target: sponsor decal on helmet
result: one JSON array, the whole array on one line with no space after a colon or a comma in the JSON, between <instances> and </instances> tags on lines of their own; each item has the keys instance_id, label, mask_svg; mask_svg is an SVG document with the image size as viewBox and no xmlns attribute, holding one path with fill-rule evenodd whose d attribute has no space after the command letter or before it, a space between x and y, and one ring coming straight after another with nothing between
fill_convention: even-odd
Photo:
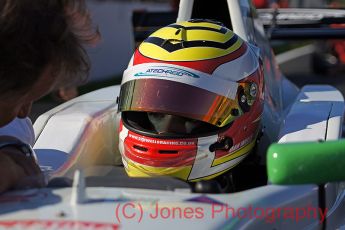
<instances>
[{"instance_id":1,"label":"sponsor decal on helmet","mask_svg":"<svg viewBox=\"0 0 345 230\"><path fill-rule=\"evenodd\" d=\"M173 78L176 77L185 77L200 78L198 75L186 70L173 67L163 66L158 66L156 67L152 67L148 69L144 72L139 72L134 74L135 77L154 76L159 77Z\"/></svg>"},{"instance_id":2,"label":"sponsor decal on helmet","mask_svg":"<svg viewBox=\"0 0 345 230\"><path fill-rule=\"evenodd\" d=\"M131 134L129 134L129 137L139 141L141 142L153 144L170 145L194 145L196 144L195 141L188 141L170 140L162 140L150 138L146 138L145 136L139 136Z\"/></svg>"}]
</instances>

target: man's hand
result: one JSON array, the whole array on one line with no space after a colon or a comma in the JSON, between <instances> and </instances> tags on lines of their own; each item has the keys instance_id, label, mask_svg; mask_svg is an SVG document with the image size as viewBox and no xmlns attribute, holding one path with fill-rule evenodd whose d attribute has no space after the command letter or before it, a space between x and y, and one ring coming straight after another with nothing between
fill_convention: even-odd
<instances>
[{"instance_id":1,"label":"man's hand","mask_svg":"<svg viewBox=\"0 0 345 230\"><path fill-rule=\"evenodd\" d=\"M8 146L0 149L0 192L2 192L12 188L19 189L27 188L32 187L40 187L44 186L44 178L42 173L34 158L25 156L20 150L12 146Z\"/></svg>"}]
</instances>

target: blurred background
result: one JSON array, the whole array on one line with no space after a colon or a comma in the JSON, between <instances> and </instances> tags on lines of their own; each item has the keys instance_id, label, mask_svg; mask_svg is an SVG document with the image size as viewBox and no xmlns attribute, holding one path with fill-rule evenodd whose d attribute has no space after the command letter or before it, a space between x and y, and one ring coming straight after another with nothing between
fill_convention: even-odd
<instances>
[{"instance_id":1,"label":"blurred background","mask_svg":"<svg viewBox=\"0 0 345 230\"><path fill-rule=\"evenodd\" d=\"M171 23L176 20L179 1L175 0L87 0L95 25L99 28L102 38L98 46L87 49L92 65L88 83L68 90L62 89L47 96L34 104L30 117L34 122L38 116L65 101L79 95L104 87L116 84L120 84L122 75L137 45L155 29ZM308 84L330 84L338 88L345 94L345 42L341 40L317 41L308 40L304 41L280 41L271 43L283 73L299 87ZM283 8L336 8L343 9L345 5L345 0L282 0L278 1L268 0L252 0L254 5L258 8L278 7ZM216 13L226 5L226 0L217 0L217 7L215 1L194 0L207 3L204 8L208 10L217 8ZM296 56L300 57L291 61Z\"/></svg>"}]
</instances>

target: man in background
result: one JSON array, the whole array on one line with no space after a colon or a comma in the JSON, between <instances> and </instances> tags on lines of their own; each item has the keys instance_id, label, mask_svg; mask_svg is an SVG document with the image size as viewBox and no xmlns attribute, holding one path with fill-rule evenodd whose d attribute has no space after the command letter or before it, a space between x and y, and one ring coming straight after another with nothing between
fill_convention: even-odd
<instances>
[{"instance_id":1,"label":"man in background","mask_svg":"<svg viewBox=\"0 0 345 230\"><path fill-rule=\"evenodd\" d=\"M30 111L33 102L51 91L60 87L66 87L85 80L89 70L89 62L82 44L93 44L98 37L98 33L94 30L84 0L0 0L0 126L0 163L0 192L13 188L38 187L44 185L43 177L28 144L34 140L31 122L26 118Z\"/></svg>"}]
</instances>

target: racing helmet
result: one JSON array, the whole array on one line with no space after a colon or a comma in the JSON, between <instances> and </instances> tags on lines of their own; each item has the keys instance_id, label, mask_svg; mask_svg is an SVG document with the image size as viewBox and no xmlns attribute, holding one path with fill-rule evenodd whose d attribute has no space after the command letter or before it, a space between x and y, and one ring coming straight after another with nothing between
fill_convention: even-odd
<instances>
[{"instance_id":1,"label":"racing helmet","mask_svg":"<svg viewBox=\"0 0 345 230\"><path fill-rule=\"evenodd\" d=\"M233 32L220 23L208 20L191 20L172 24L158 30L141 43L130 60L128 68L124 71L118 103L118 108L121 113L121 119L119 131L119 147L126 172L130 176L173 176L189 182L212 179L226 172L241 162L251 151L255 145L260 128L260 121L263 110L264 84L262 65L258 53L258 48L246 42Z\"/></svg>"}]
</instances>

